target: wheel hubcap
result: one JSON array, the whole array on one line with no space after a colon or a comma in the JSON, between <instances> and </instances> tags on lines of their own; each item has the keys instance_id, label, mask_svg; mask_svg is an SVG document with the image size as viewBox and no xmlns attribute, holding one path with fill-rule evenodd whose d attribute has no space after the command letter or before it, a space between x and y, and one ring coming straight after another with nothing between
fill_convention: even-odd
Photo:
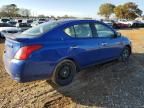
<instances>
[{"instance_id":1,"label":"wheel hubcap","mask_svg":"<svg viewBox=\"0 0 144 108\"><path fill-rule=\"evenodd\" d=\"M126 49L123 51L122 57L124 60L128 58L129 56L129 51L130 50Z\"/></svg>"},{"instance_id":2,"label":"wheel hubcap","mask_svg":"<svg viewBox=\"0 0 144 108\"><path fill-rule=\"evenodd\" d=\"M63 69L60 70L59 77L60 79L64 79L68 78L71 72L71 70L69 66L65 66L61 68Z\"/></svg>"}]
</instances>

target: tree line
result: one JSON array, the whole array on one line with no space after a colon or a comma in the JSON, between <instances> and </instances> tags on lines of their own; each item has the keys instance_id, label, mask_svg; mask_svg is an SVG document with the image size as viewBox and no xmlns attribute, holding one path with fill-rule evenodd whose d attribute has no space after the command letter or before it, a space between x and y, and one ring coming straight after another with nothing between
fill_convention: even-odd
<instances>
[{"instance_id":1,"label":"tree line","mask_svg":"<svg viewBox=\"0 0 144 108\"><path fill-rule=\"evenodd\" d=\"M0 17L28 17L32 14L31 13L29 9L19 8L18 8L16 4L8 4L10 5L5 5L0 8Z\"/></svg>"},{"instance_id":2,"label":"tree line","mask_svg":"<svg viewBox=\"0 0 144 108\"><path fill-rule=\"evenodd\" d=\"M112 14L116 15L114 16L120 19L125 19L132 20L138 17L142 16L143 11L139 8L137 4L133 2L128 2L126 3L121 5L115 6L114 4L108 3L102 4L99 8L99 10L98 14L105 17L107 19L109 19Z\"/></svg>"},{"instance_id":3,"label":"tree line","mask_svg":"<svg viewBox=\"0 0 144 108\"><path fill-rule=\"evenodd\" d=\"M138 5L136 3L132 2L128 2L126 3L121 5L115 6L115 5L110 3L106 3L102 4L99 8L99 10L98 14L105 17L107 19L109 19L112 14L114 14L117 18L122 19L127 19L132 20L136 18L137 17L142 16L142 12L143 13L141 9L139 9ZM5 5L0 8L0 17L30 17L31 15L31 11L29 9L19 8L18 8L16 4L8 4L10 5ZM62 16L65 18L69 18L69 16L67 15ZM37 16L40 17L45 17L47 16L41 15Z\"/></svg>"},{"instance_id":4,"label":"tree line","mask_svg":"<svg viewBox=\"0 0 144 108\"><path fill-rule=\"evenodd\" d=\"M29 9L19 8L18 7L16 4L7 4L9 5L5 5L0 8L0 17L12 17L10 18L15 17L23 17L27 18L31 17L36 18L34 17L43 18L51 18L55 19L66 18L75 18L77 17L65 15L60 17L61 16L54 17L56 16L48 16L42 15L42 14L37 16L33 16L30 10Z\"/></svg>"}]
</instances>

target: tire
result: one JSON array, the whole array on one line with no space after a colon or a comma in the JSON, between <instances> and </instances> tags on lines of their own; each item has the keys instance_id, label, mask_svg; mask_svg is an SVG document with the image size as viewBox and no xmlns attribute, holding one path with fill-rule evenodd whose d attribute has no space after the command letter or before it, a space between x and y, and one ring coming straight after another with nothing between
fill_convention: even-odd
<instances>
[{"instance_id":1,"label":"tire","mask_svg":"<svg viewBox=\"0 0 144 108\"><path fill-rule=\"evenodd\" d=\"M56 83L56 86L64 86L69 85L72 81L76 73L76 66L74 62L70 60L63 60L63 61L59 63L56 67L52 76L52 81L55 85Z\"/></svg>"},{"instance_id":2,"label":"tire","mask_svg":"<svg viewBox=\"0 0 144 108\"><path fill-rule=\"evenodd\" d=\"M128 61L131 54L131 52L130 48L126 46L123 50L120 56L119 60L123 62L124 62Z\"/></svg>"}]
</instances>

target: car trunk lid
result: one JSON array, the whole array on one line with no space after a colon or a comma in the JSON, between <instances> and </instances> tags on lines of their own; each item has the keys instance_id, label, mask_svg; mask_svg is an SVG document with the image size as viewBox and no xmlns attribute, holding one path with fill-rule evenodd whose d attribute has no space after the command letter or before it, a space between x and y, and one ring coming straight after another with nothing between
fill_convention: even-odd
<instances>
[{"instance_id":1,"label":"car trunk lid","mask_svg":"<svg viewBox=\"0 0 144 108\"><path fill-rule=\"evenodd\" d=\"M13 59L16 53L19 49L21 47L21 43L15 40L8 38L6 38L5 45L5 52L4 50L5 56L9 59Z\"/></svg>"},{"instance_id":2,"label":"car trunk lid","mask_svg":"<svg viewBox=\"0 0 144 108\"><path fill-rule=\"evenodd\" d=\"M11 33L11 35L7 35L6 37L5 46L5 52L6 56L10 59L13 59L15 56L18 50L22 47L26 45L32 45L30 43L34 40L36 40L36 37L31 36L27 36L19 34L12 35ZM37 41L36 42L37 44Z\"/></svg>"}]
</instances>

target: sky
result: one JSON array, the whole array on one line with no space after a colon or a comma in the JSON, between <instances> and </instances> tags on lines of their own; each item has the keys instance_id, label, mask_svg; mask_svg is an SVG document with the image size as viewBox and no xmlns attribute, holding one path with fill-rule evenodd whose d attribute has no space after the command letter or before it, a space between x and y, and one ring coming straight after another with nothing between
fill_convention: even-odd
<instances>
[{"instance_id":1,"label":"sky","mask_svg":"<svg viewBox=\"0 0 144 108\"><path fill-rule=\"evenodd\" d=\"M20 8L24 8L29 9L31 10L31 14L36 16L37 15L43 14L46 15L52 15L57 16L70 15L78 17L90 17L95 18L100 17L97 15L99 8L99 6L104 3L111 3L117 5L122 4L128 2L135 2L143 12L144 10L144 0L0 0L0 7L4 5L11 4L15 4Z\"/></svg>"}]
</instances>

